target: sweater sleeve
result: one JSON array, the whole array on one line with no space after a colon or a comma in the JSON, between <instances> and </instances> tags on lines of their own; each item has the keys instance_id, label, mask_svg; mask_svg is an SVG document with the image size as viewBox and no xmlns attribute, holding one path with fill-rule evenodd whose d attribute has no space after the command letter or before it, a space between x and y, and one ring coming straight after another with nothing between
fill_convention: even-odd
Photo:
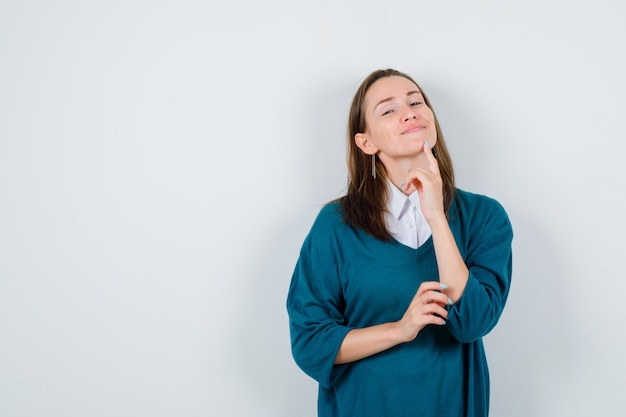
<instances>
[{"instance_id":1,"label":"sweater sleeve","mask_svg":"<svg viewBox=\"0 0 626 417\"><path fill-rule=\"evenodd\" d=\"M287 309L289 318L292 353L295 361L303 371L326 388L330 387L346 365L334 365L336 356L345 336L351 329L345 326L343 312L344 304L334 256L324 256L314 244L310 234L303 244L292 278L287 299Z\"/></svg>"},{"instance_id":2,"label":"sweater sleeve","mask_svg":"<svg viewBox=\"0 0 626 417\"><path fill-rule=\"evenodd\" d=\"M469 272L468 280L462 297L450 308L446 327L453 336L462 343L468 343L478 340L494 328L502 313L508 296L510 286L512 269L512 248L513 230L506 212L495 200L487 200L491 203L485 213L481 213L481 221L472 221L465 259Z\"/></svg>"}]
</instances>

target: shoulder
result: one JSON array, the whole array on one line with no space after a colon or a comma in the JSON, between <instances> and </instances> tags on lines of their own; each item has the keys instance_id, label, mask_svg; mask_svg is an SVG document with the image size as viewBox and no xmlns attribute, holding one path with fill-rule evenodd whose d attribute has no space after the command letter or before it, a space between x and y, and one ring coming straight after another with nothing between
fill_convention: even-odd
<instances>
[{"instance_id":1,"label":"shoulder","mask_svg":"<svg viewBox=\"0 0 626 417\"><path fill-rule=\"evenodd\" d=\"M451 222L459 222L467 227L474 229L497 230L508 234L512 233L512 227L507 212L501 203L492 197L463 190L457 189L450 211L449 217Z\"/></svg>"},{"instance_id":2,"label":"shoulder","mask_svg":"<svg viewBox=\"0 0 626 417\"><path fill-rule=\"evenodd\" d=\"M339 201L331 201L323 206L318 213L313 224L313 229L326 229L328 228L333 229L338 227L345 223L343 216L343 212L341 204Z\"/></svg>"},{"instance_id":3,"label":"shoulder","mask_svg":"<svg viewBox=\"0 0 626 417\"><path fill-rule=\"evenodd\" d=\"M338 236L345 235L350 228L344 218L342 206L340 201L331 201L323 206L318 213L308 234L307 239L316 242L329 240L329 238L336 239Z\"/></svg>"},{"instance_id":4,"label":"shoulder","mask_svg":"<svg viewBox=\"0 0 626 417\"><path fill-rule=\"evenodd\" d=\"M325 263L324 267L337 263L337 257L346 247L351 245L354 241L355 230L350 227L343 218L343 211L341 203L337 201L332 201L321 207L312 225L303 242L300 253L300 257L313 257L316 259L323 259Z\"/></svg>"},{"instance_id":5,"label":"shoulder","mask_svg":"<svg viewBox=\"0 0 626 417\"><path fill-rule=\"evenodd\" d=\"M468 213L483 214L489 214L507 216L506 211L500 202L493 198L482 194L474 193L456 188L456 192L452 208L457 211Z\"/></svg>"}]
</instances>

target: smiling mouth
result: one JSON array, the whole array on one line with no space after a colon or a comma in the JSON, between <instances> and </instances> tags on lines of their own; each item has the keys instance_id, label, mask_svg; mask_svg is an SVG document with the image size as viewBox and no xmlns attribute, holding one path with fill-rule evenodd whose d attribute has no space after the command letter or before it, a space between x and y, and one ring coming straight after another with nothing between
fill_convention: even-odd
<instances>
[{"instance_id":1,"label":"smiling mouth","mask_svg":"<svg viewBox=\"0 0 626 417\"><path fill-rule=\"evenodd\" d=\"M408 134L417 132L422 130L426 128L423 126L414 126L402 132L402 134Z\"/></svg>"}]
</instances>

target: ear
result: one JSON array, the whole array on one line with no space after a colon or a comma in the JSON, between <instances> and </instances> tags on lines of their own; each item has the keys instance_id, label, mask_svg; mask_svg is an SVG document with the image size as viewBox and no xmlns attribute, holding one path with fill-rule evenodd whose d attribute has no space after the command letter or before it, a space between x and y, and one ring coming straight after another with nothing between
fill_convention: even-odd
<instances>
[{"instance_id":1,"label":"ear","mask_svg":"<svg viewBox=\"0 0 626 417\"><path fill-rule=\"evenodd\" d=\"M369 137L366 133L357 133L355 136L355 143L365 154L370 155L376 154L378 152L378 148L372 143Z\"/></svg>"}]
</instances>

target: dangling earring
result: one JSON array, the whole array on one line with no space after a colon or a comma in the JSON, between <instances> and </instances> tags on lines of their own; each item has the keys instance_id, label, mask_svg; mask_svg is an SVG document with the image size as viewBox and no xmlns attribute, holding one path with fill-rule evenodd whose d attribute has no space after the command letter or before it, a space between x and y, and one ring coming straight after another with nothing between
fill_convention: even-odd
<instances>
[{"instance_id":1,"label":"dangling earring","mask_svg":"<svg viewBox=\"0 0 626 417\"><path fill-rule=\"evenodd\" d=\"M376 155L374 154L372 154L372 158L371 173L372 177L374 178L378 177L376 175Z\"/></svg>"}]
</instances>

